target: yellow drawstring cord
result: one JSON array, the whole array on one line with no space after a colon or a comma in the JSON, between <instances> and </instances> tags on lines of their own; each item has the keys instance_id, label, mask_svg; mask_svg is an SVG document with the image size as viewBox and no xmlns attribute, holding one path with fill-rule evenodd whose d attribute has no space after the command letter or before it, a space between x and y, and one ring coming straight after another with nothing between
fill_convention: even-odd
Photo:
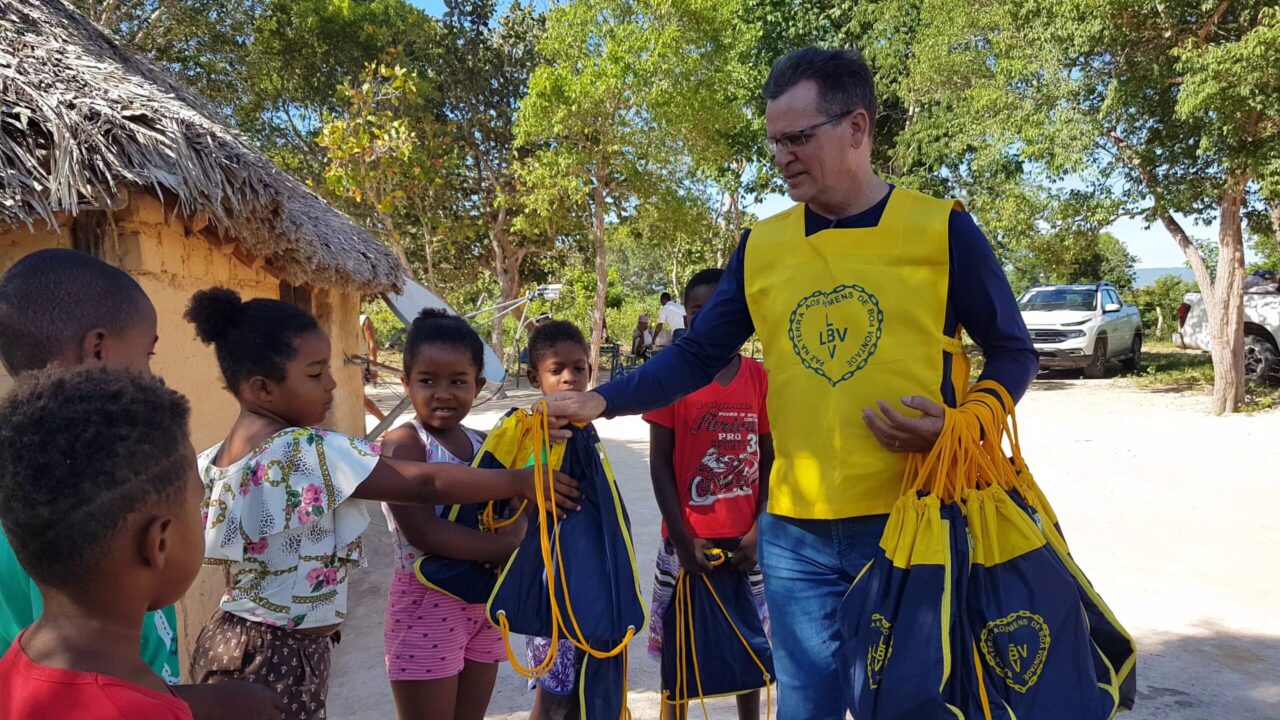
<instances>
[{"instance_id":1,"label":"yellow drawstring cord","mask_svg":"<svg viewBox=\"0 0 1280 720\"><path fill-rule=\"evenodd\" d=\"M678 659L676 667L676 687L672 690L664 689L662 701L664 705L686 706L693 698L689 695L687 662L691 657L697 694L705 720L710 720L702 687L693 624L691 576L682 568L677 578L673 596L676 619L676 651ZM772 679L767 669L734 622L732 617L706 576L700 576L703 583L747 652L761 672L766 696L766 720L771 717L772 701ZM712 548L707 551L708 561L714 567L721 566L729 557L722 549ZM690 652L683 651L687 642ZM668 699L670 693L674 699Z\"/></svg>"}]
</instances>

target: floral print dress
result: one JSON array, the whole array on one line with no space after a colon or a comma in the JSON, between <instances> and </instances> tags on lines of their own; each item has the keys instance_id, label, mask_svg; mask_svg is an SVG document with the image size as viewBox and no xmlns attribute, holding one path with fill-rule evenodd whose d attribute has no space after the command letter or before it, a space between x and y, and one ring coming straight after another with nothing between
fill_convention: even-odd
<instances>
[{"instance_id":1,"label":"floral print dress","mask_svg":"<svg viewBox=\"0 0 1280 720\"><path fill-rule=\"evenodd\" d=\"M202 452L197 461L205 489L204 526L206 564L226 566L229 586L221 602L222 610L253 622L290 629L321 627L340 623L346 615L348 569L365 565L360 536L370 521L364 502L350 500L355 488L367 478L379 461L380 446L338 433L312 428L288 428L275 434L244 458L222 468L213 464L221 444Z\"/></svg>"}]
</instances>

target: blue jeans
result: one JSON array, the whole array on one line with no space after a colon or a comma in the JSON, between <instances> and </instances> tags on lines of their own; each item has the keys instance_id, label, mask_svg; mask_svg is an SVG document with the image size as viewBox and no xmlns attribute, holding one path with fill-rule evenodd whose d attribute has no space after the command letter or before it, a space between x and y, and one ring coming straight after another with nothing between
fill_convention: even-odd
<instances>
[{"instance_id":1,"label":"blue jeans","mask_svg":"<svg viewBox=\"0 0 1280 720\"><path fill-rule=\"evenodd\" d=\"M779 691L778 720L844 720L846 713L852 655L843 640L838 615L841 603L857 574L876 555L888 515L881 515L829 520L801 520L765 513L759 522L759 561L764 577L766 598L772 623L772 644Z\"/></svg>"}]
</instances>

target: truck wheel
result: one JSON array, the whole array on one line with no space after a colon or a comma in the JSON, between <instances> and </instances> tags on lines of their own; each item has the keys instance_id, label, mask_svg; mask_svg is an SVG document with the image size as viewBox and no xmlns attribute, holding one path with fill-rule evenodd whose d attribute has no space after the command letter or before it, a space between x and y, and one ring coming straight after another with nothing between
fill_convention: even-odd
<instances>
[{"instance_id":1,"label":"truck wheel","mask_svg":"<svg viewBox=\"0 0 1280 720\"><path fill-rule=\"evenodd\" d=\"M1132 373L1137 372L1141 365L1141 355L1143 339L1141 334L1135 334L1132 344L1130 356L1122 363L1125 371Z\"/></svg>"},{"instance_id":2,"label":"truck wheel","mask_svg":"<svg viewBox=\"0 0 1280 720\"><path fill-rule=\"evenodd\" d=\"M1107 362L1108 352L1108 341L1106 337L1100 337L1095 340L1095 349L1089 364L1083 368L1083 377L1091 379L1099 379L1104 377Z\"/></svg>"},{"instance_id":3,"label":"truck wheel","mask_svg":"<svg viewBox=\"0 0 1280 720\"><path fill-rule=\"evenodd\" d=\"M1265 338L1257 335L1245 335L1245 376L1248 383L1260 384L1280 379L1280 351Z\"/></svg>"}]
</instances>

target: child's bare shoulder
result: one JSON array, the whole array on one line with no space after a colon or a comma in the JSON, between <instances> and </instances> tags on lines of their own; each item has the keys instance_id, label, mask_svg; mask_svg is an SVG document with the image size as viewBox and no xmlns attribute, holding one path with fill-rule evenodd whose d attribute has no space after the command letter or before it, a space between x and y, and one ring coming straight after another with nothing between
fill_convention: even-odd
<instances>
[{"instance_id":1,"label":"child's bare shoulder","mask_svg":"<svg viewBox=\"0 0 1280 720\"><path fill-rule=\"evenodd\" d=\"M405 423L388 432L384 437L382 443L383 455L394 456L399 448L416 451L416 456L420 456L425 449L422 439L414 426L410 423Z\"/></svg>"}]
</instances>

